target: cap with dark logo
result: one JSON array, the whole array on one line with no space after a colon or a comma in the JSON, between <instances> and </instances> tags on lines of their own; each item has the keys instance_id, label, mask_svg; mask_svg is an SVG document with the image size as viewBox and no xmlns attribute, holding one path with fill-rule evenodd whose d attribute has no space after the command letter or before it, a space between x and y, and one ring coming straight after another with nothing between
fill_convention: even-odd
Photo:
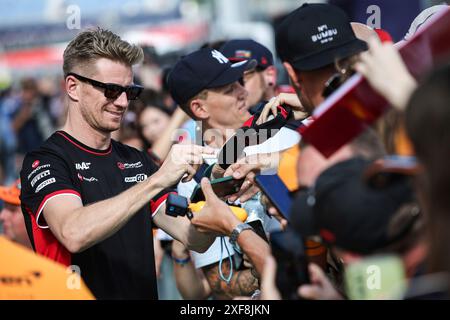
<instances>
[{"instance_id":1,"label":"cap with dark logo","mask_svg":"<svg viewBox=\"0 0 450 320\"><path fill-rule=\"evenodd\" d=\"M404 236L403 231L391 235L388 231L393 217L403 205L416 203L411 180L407 175L399 176L381 188L373 188L365 182L364 175L371 162L360 158L355 158L334 165L323 172L317 179L314 187L300 192L294 201L291 211L291 222L294 228L304 236L320 235L325 242L355 253L366 254L385 247L398 239L397 235ZM414 221L416 216L412 214L410 222Z\"/></svg>"},{"instance_id":2,"label":"cap with dark logo","mask_svg":"<svg viewBox=\"0 0 450 320\"><path fill-rule=\"evenodd\" d=\"M257 62L257 67L261 69L265 69L268 67L273 65L273 56L269 49L257 42L251 39L235 39L227 42L219 49L230 61L234 62L238 62L244 60L251 59L255 59Z\"/></svg>"},{"instance_id":3,"label":"cap with dark logo","mask_svg":"<svg viewBox=\"0 0 450 320\"><path fill-rule=\"evenodd\" d=\"M367 50L367 45L364 41L357 39L351 27L348 17L344 11L336 6L328 4L305 4L300 7L289 14L281 23L277 28L275 37L276 43L276 50L282 61L286 61L293 65L294 68L300 71L306 71L318 69L325 66L333 63L338 59L345 58L366 50Z\"/></svg>"},{"instance_id":4,"label":"cap with dark logo","mask_svg":"<svg viewBox=\"0 0 450 320\"><path fill-rule=\"evenodd\" d=\"M252 60L244 60L240 62L232 64L221 52L210 48L203 48L181 58L175 65L169 73L167 82L169 90L174 100L179 104L183 104L200 92L205 89L219 87L227 85L239 80L245 71L256 67L256 61Z\"/></svg>"}]
</instances>

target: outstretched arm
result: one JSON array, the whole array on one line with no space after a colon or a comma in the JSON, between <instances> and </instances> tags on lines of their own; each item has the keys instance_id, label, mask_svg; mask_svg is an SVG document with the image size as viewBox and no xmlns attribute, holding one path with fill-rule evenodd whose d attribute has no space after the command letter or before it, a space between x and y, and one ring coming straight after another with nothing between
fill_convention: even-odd
<instances>
[{"instance_id":1,"label":"outstretched arm","mask_svg":"<svg viewBox=\"0 0 450 320\"><path fill-rule=\"evenodd\" d=\"M145 205L154 197L165 188L169 187L179 181L187 173L186 179L191 179L195 173L197 168L202 162L201 154L212 152L210 148L206 148L199 146L180 146L176 145L172 150L168 157L159 170L149 178L114 197L88 205L84 207L80 198L72 195L62 195L51 198L45 205L43 212L46 222L57 239L72 253L83 251L115 233L123 226Z\"/></svg>"},{"instance_id":2,"label":"outstretched arm","mask_svg":"<svg viewBox=\"0 0 450 320\"><path fill-rule=\"evenodd\" d=\"M226 236L230 236L232 232L241 222L233 213L229 207L215 195L208 179L203 178L201 182L202 189L206 199L206 203L202 210L194 214L194 215L190 222L197 227L201 231L205 231L214 232ZM264 267L264 258L270 253L270 249L268 243L251 230L244 230L239 235L237 239L237 243L245 254L246 254L258 273L261 274Z\"/></svg>"}]
</instances>

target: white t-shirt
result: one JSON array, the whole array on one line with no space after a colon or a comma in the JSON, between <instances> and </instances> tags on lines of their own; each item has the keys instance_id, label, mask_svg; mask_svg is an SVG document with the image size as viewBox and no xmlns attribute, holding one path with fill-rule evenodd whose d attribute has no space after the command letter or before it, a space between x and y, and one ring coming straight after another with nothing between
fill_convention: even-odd
<instances>
[{"instance_id":1,"label":"white t-shirt","mask_svg":"<svg viewBox=\"0 0 450 320\"><path fill-rule=\"evenodd\" d=\"M191 252L196 268L200 268L220 261L221 247L221 237L217 237L211 246L203 253L199 253L191 250ZM191 181L185 183L181 182L178 184L177 189L178 194L185 197L190 198L197 183L193 178ZM234 254L235 252L232 245L229 242L229 237L225 237L224 245L222 255L222 259L225 259Z\"/></svg>"}]
</instances>

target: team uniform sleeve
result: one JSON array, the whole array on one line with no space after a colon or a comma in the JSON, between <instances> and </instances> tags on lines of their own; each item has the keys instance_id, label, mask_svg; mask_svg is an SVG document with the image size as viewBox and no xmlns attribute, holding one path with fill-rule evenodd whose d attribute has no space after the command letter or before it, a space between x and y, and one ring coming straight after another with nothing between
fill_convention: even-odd
<instances>
[{"instance_id":1,"label":"team uniform sleeve","mask_svg":"<svg viewBox=\"0 0 450 320\"><path fill-rule=\"evenodd\" d=\"M42 214L42 212L49 200L55 197L66 195L77 197L81 199L81 191L74 181L72 176L73 174L68 163L63 160L60 156L55 153L49 152L31 152L25 157L20 175L21 179L21 198L22 206L28 209L26 210L34 215L38 226L41 228L49 228Z\"/></svg>"}]
</instances>

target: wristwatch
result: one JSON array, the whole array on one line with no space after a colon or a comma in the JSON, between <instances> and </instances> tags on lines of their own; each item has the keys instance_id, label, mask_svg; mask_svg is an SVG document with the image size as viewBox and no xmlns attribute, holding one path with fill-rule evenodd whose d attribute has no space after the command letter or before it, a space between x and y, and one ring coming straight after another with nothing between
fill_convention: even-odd
<instances>
[{"instance_id":1,"label":"wristwatch","mask_svg":"<svg viewBox=\"0 0 450 320\"><path fill-rule=\"evenodd\" d=\"M253 230L253 228L249 225L245 223L241 223L234 228L230 236L229 241L232 245L235 245L237 241L237 239L241 232L245 230Z\"/></svg>"}]
</instances>

